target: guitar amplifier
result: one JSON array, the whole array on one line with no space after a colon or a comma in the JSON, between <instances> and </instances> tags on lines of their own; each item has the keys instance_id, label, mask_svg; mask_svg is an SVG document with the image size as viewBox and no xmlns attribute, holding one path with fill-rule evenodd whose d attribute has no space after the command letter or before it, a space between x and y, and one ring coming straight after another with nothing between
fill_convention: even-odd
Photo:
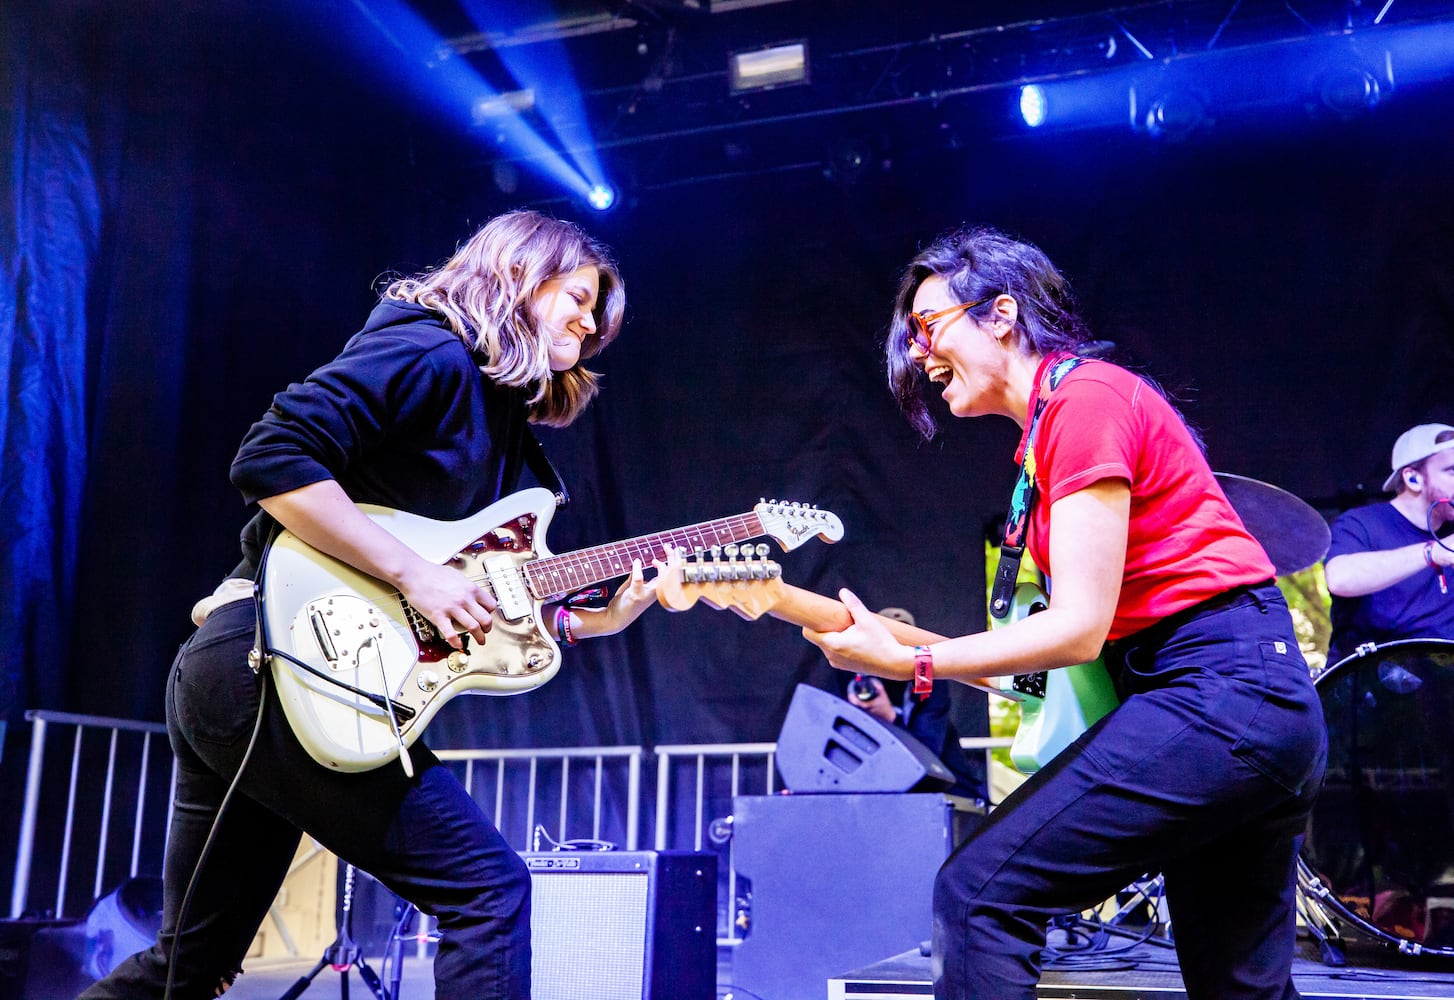
<instances>
[{"instance_id":1,"label":"guitar amplifier","mask_svg":"<svg viewBox=\"0 0 1454 1000\"><path fill-rule=\"evenodd\" d=\"M532 873L532 995L535 1000L714 1000L716 993L716 920L717 856L713 853L675 852L566 851L521 854Z\"/></svg>"}]
</instances>

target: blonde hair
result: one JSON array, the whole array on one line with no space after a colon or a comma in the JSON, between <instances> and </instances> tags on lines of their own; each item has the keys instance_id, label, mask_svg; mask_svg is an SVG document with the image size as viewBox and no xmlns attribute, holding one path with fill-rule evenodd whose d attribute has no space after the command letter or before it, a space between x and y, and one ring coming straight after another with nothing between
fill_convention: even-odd
<instances>
[{"instance_id":1,"label":"blonde hair","mask_svg":"<svg viewBox=\"0 0 1454 1000\"><path fill-rule=\"evenodd\" d=\"M506 386L534 388L529 401L531 420L550 426L566 426L576 418L598 391L598 377L581 363L600 352L620 331L625 301L624 286L609 249L574 225L525 209L498 216L479 229L442 266L415 276L396 279L383 291L383 298L409 301L440 314L448 324L483 361L479 368L487 377ZM581 343L581 361L565 372L551 372L549 360L549 338L540 334L531 304L544 282L593 265L599 274L599 292L593 312L596 330Z\"/></svg>"}]
</instances>

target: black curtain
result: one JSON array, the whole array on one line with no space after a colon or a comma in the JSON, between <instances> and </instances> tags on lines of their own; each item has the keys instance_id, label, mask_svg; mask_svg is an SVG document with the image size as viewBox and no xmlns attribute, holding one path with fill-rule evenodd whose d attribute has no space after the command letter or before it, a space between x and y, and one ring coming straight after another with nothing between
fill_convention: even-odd
<instances>
[{"instance_id":1,"label":"black curtain","mask_svg":"<svg viewBox=\"0 0 1454 1000\"><path fill-rule=\"evenodd\" d=\"M826 594L851 585L871 606L908 606L926 627L957 634L983 623L983 540L1010 488L1016 429L1006 421L953 421L929 444L910 435L883 386L880 342L899 268L931 235L960 222L992 223L1041 244L1071 275L1095 330L1166 383L1207 438L1214 468L1272 481L1331 510L1381 479L1393 437L1411 422L1454 419L1445 385L1454 355L1454 154L1434 122L1448 121L1449 94L1407 92L1365 118L1294 129L1228 130L1158 147L1128 133L990 138L901 150L853 185L811 169L632 192L617 212L599 217L563 200L542 207L583 221L618 250L630 294L626 334L601 360L603 396L575 427L541 435L576 497L549 533L556 552L745 511L761 497L820 503L843 518L847 538L780 555L788 581ZM332 355L367 313L379 275L435 264L488 216L515 204L469 164L478 139L452 131L277 9L222 0L197 9L78 2L5 11L7 105L2 311L5 339L3 644L12 724L27 707L160 719L162 681L192 604L233 564L245 510L225 478L233 448L275 390ZM455 699L435 721L434 744L483 746L771 740L796 682L834 685L831 672L791 626L696 609L677 616L655 609L629 634L572 648L557 679L525 697ZM961 691L958 712L982 713L977 696Z\"/></svg>"}]
</instances>

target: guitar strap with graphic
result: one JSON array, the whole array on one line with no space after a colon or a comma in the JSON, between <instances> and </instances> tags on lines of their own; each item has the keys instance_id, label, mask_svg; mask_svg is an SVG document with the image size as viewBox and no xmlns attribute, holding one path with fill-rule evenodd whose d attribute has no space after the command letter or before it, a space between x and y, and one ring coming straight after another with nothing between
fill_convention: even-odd
<instances>
[{"instance_id":1,"label":"guitar strap with graphic","mask_svg":"<svg viewBox=\"0 0 1454 1000\"><path fill-rule=\"evenodd\" d=\"M990 614L1001 622L1008 617L1023 557L1031 510L1038 494L1035 482L1035 467L1034 448L1041 417L1052 392L1069 373L1088 359L1076 356L1070 356L1052 363L1046 378L1046 391L1040 394L1030 420L1025 447L1004 530L999 559L991 594Z\"/></svg>"},{"instance_id":2,"label":"guitar strap with graphic","mask_svg":"<svg viewBox=\"0 0 1454 1000\"><path fill-rule=\"evenodd\" d=\"M1012 494L991 595L990 614L998 621L1004 622L1009 615L1023 557L1031 510L1038 494L1035 478L1034 447L1041 417L1052 392L1069 373L1088 359L1076 356L1068 356L1051 364L1046 377L1046 390L1039 395L1031 418L1019 472ZM1047 689L1047 673L1041 671L1016 675L1011 682L1011 689L1018 693L1044 699Z\"/></svg>"}]
</instances>

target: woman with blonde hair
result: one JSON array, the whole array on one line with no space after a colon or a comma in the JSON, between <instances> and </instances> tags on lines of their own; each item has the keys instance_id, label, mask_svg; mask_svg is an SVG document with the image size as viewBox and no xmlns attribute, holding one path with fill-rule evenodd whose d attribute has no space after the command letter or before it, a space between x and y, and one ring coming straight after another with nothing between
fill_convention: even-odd
<instances>
[{"instance_id":1,"label":"woman with blonde hair","mask_svg":"<svg viewBox=\"0 0 1454 1000\"><path fill-rule=\"evenodd\" d=\"M265 671L248 668L259 619L252 588L269 537L279 525L313 548L391 585L454 646L485 642L497 600L453 565L428 562L355 505L376 504L443 521L465 518L515 490L533 443L528 424L569 425L597 392L596 376L582 365L618 335L624 310L624 287L608 250L571 224L521 210L488 221L440 268L390 283L366 323L334 359L283 391L246 435L232 466L232 481L259 510L242 533L243 559L216 593L193 609L199 627L177 656L168 684L165 715L177 763L175 803L164 865L165 903L160 939L82 994L86 999L219 996L230 985L288 870L303 832L439 921L436 998L530 997L530 877L523 863L465 790L421 741L402 751L410 765L346 772L322 765L298 742ZM632 623L655 599L639 561L604 610L545 609L565 641L614 633Z\"/></svg>"}]
</instances>

